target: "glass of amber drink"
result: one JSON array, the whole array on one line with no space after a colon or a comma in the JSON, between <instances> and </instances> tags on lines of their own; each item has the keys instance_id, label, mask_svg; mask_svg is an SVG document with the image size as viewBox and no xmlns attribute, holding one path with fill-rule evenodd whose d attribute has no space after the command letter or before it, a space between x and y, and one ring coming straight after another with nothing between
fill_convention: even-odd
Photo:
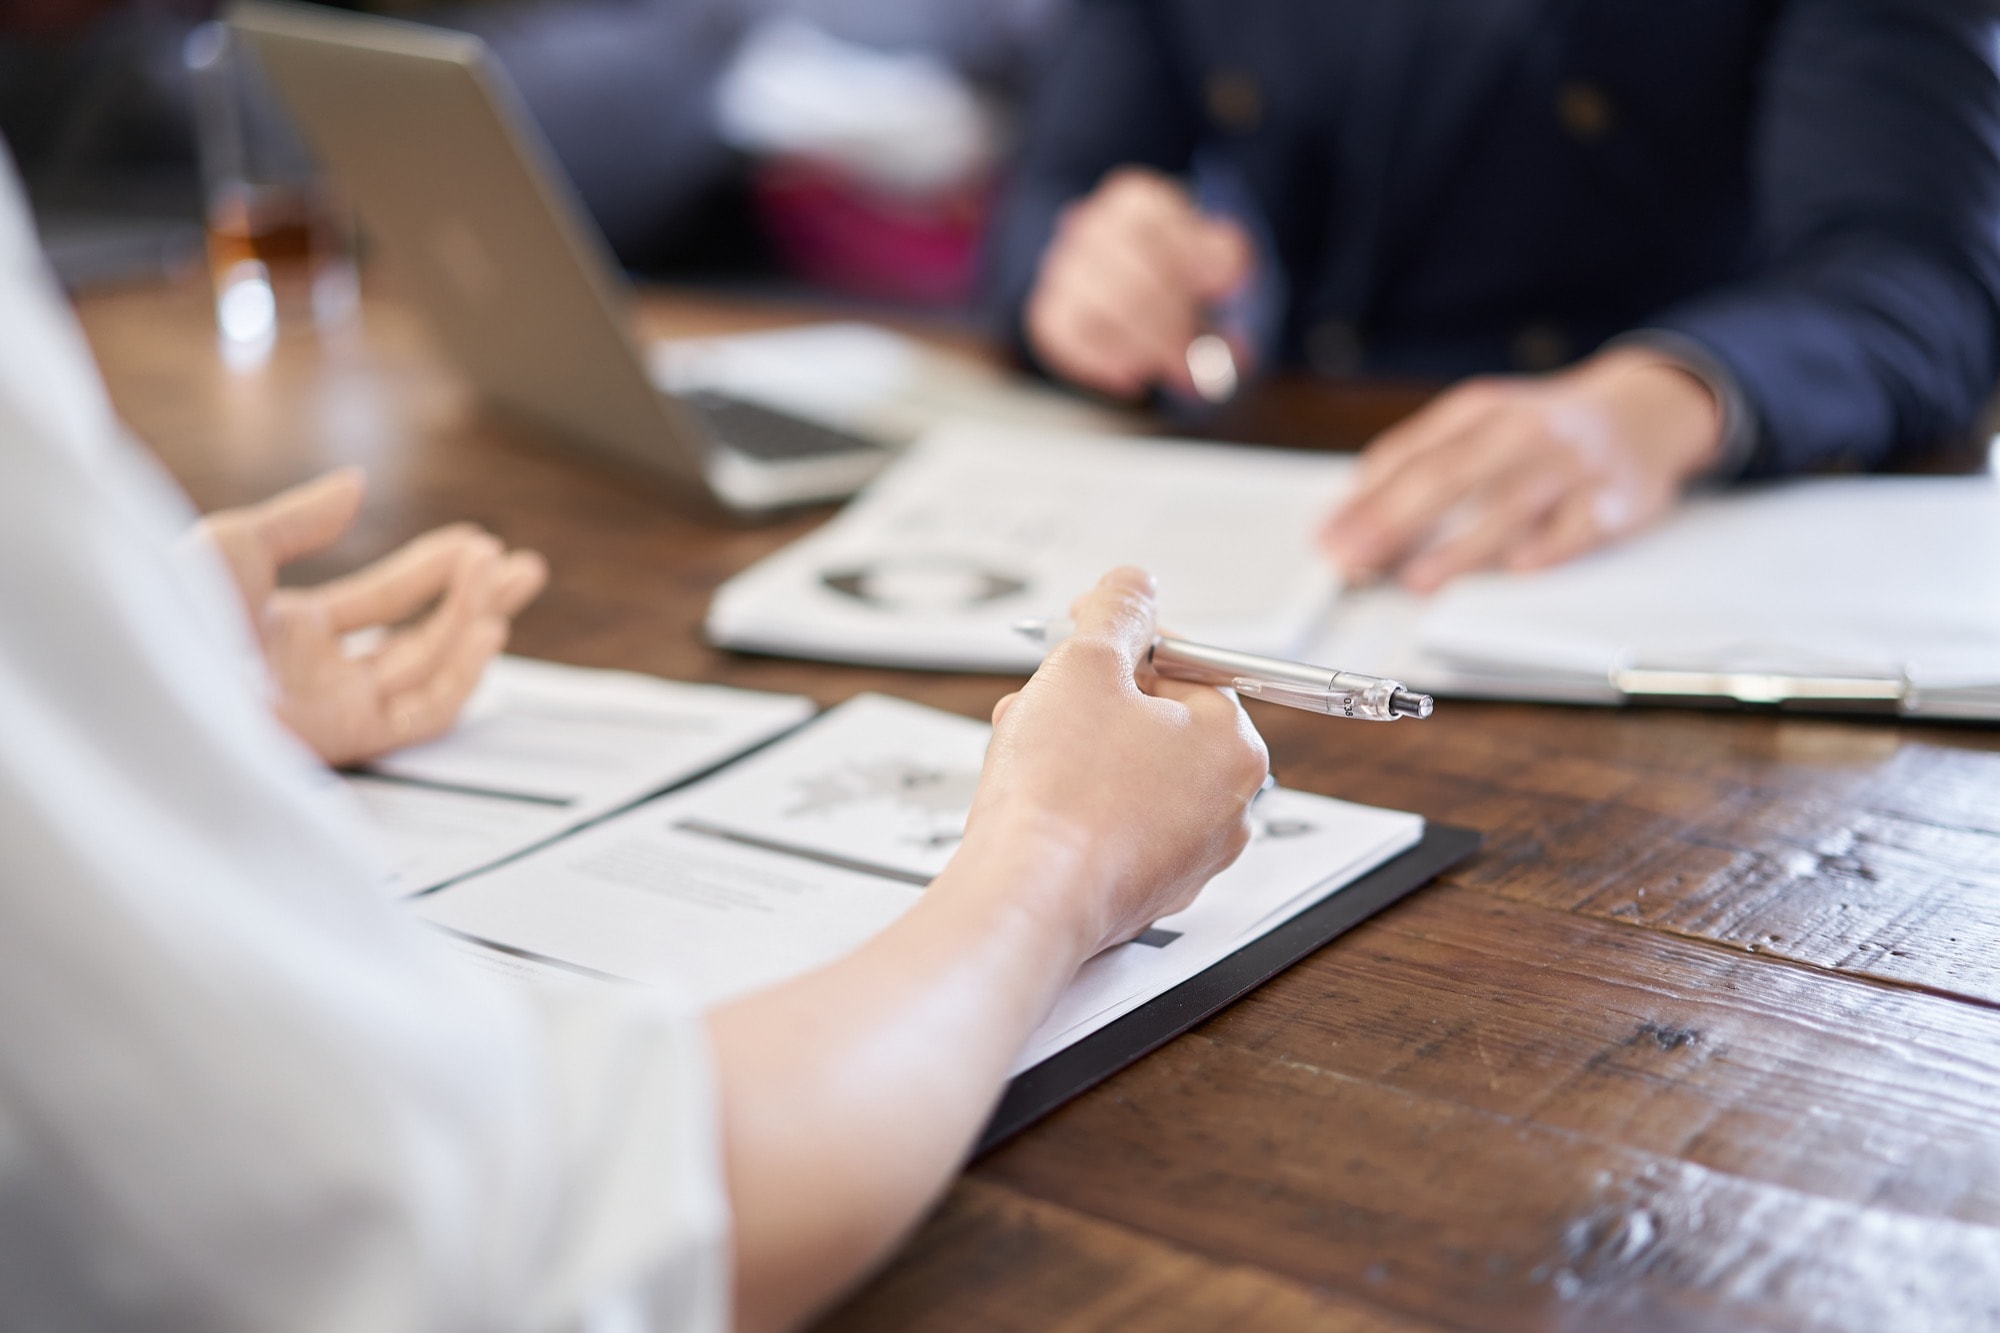
<instances>
[{"instance_id":1,"label":"glass of amber drink","mask_svg":"<svg viewBox=\"0 0 2000 1333\"><path fill-rule=\"evenodd\" d=\"M287 113L256 67L252 51L221 22L210 22L192 31L183 51L192 86L206 200L208 256L214 286L217 325L226 353L266 352L279 336L337 328L353 316L358 294L352 221Z\"/></svg>"}]
</instances>

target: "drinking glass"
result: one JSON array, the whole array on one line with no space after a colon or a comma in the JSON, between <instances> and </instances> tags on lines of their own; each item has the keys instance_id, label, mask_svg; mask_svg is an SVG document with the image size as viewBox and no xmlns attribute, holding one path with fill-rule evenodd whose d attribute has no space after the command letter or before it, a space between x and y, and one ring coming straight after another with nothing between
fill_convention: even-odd
<instances>
[{"instance_id":1,"label":"drinking glass","mask_svg":"<svg viewBox=\"0 0 2000 1333\"><path fill-rule=\"evenodd\" d=\"M257 65L248 44L221 22L208 22L191 31L182 51L192 86L198 145L206 202L207 248L214 289L217 325L226 352L267 352L279 335L335 328L352 317L358 298L352 219Z\"/></svg>"}]
</instances>

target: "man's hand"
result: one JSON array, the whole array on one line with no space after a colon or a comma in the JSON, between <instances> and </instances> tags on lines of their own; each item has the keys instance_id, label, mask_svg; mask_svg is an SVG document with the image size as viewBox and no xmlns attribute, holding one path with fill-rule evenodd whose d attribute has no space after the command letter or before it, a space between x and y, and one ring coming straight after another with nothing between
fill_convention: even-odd
<instances>
[{"instance_id":1,"label":"man's hand","mask_svg":"<svg viewBox=\"0 0 2000 1333\"><path fill-rule=\"evenodd\" d=\"M533 552L505 552L498 540L469 524L437 529L352 575L312 588L278 588L278 571L287 562L331 545L352 525L365 490L360 472L349 470L328 475L259 504L210 514L199 527L227 562L247 605L277 692L274 707L279 719L330 764L354 763L440 734L451 726L491 658L503 648L511 617L540 591L547 577L544 562ZM379 630L381 639L358 654L348 651L349 635Z\"/></svg>"},{"instance_id":2,"label":"man's hand","mask_svg":"<svg viewBox=\"0 0 2000 1333\"><path fill-rule=\"evenodd\" d=\"M1055 649L1024 688L995 706L995 731L960 858L1015 857L1022 846L1051 845L1068 854L1080 872L1060 891L1060 908L1083 946L1078 959L1136 935L1159 917L1185 908L1209 879L1236 859L1251 835L1247 811L1269 769L1265 745L1232 693L1161 678L1140 666L1155 634L1152 580L1137 569L1113 571L1074 605L1075 634Z\"/></svg>"},{"instance_id":3,"label":"man's hand","mask_svg":"<svg viewBox=\"0 0 2000 1333\"><path fill-rule=\"evenodd\" d=\"M1154 384L1193 392L1185 355L1190 342L1203 328L1205 309L1229 297L1248 280L1253 260L1253 244L1236 224L1204 216L1176 183L1154 172L1127 167L1108 176L1091 195L1067 208L1047 249L1025 311L1026 334L1033 351L1048 369L1079 384L1117 397L1136 397Z\"/></svg>"},{"instance_id":4,"label":"man's hand","mask_svg":"<svg viewBox=\"0 0 2000 1333\"><path fill-rule=\"evenodd\" d=\"M1373 442L1358 466L1355 488L1323 529L1322 544L1352 582L1365 583L1395 570L1412 590L1429 592L1462 573L1488 568L1526 570L1557 564L1649 525L1670 509L1687 483L1717 458L1722 444L1722 411L1713 393L1687 370L1644 348L1620 348L1601 353L1570 371L1539 379L1476 379L1449 391Z\"/></svg>"}]
</instances>

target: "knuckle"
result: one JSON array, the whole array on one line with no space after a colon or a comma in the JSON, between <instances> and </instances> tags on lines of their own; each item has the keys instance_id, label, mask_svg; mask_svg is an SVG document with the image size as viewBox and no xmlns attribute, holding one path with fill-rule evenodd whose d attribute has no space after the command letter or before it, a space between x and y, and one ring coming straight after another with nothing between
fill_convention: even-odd
<instances>
[{"instance_id":1,"label":"knuckle","mask_svg":"<svg viewBox=\"0 0 2000 1333\"><path fill-rule=\"evenodd\" d=\"M1143 198L1156 191L1163 182L1157 174L1143 167L1126 165L1119 167L1108 173L1104 179L1099 192L1103 197L1124 199Z\"/></svg>"},{"instance_id":2,"label":"knuckle","mask_svg":"<svg viewBox=\"0 0 2000 1333\"><path fill-rule=\"evenodd\" d=\"M1108 211L1127 219L1161 217L1177 211L1183 197L1177 187L1166 178L1147 168L1121 168L1108 178L1100 193Z\"/></svg>"},{"instance_id":3,"label":"knuckle","mask_svg":"<svg viewBox=\"0 0 2000 1333\"><path fill-rule=\"evenodd\" d=\"M1451 394L1469 405L1484 407L1497 406L1512 399L1514 388L1512 382L1502 377L1494 376L1479 376L1466 381Z\"/></svg>"},{"instance_id":4,"label":"knuckle","mask_svg":"<svg viewBox=\"0 0 2000 1333\"><path fill-rule=\"evenodd\" d=\"M1149 591L1140 582L1145 576L1122 566L1102 576L1095 585L1076 599L1075 605L1078 610L1101 607L1115 617L1148 609L1150 605Z\"/></svg>"},{"instance_id":5,"label":"knuckle","mask_svg":"<svg viewBox=\"0 0 2000 1333\"><path fill-rule=\"evenodd\" d=\"M1105 229L1106 201L1091 199L1071 206L1063 216L1048 252L1049 265L1066 270L1081 263L1100 248L1099 239Z\"/></svg>"},{"instance_id":6,"label":"knuckle","mask_svg":"<svg viewBox=\"0 0 2000 1333\"><path fill-rule=\"evenodd\" d=\"M1240 784L1254 788L1260 785L1269 772L1269 761L1268 752L1263 742L1253 731L1239 748L1235 763L1236 775Z\"/></svg>"},{"instance_id":7,"label":"knuckle","mask_svg":"<svg viewBox=\"0 0 2000 1333\"><path fill-rule=\"evenodd\" d=\"M1124 674L1125 656L1114 642L1098 634L1079 634L1065 641L1050 654L1047 661L1063 672L1075 672L1089 675Z\"/></svg>"},{"instance_id":8,"label":"knuckle","mask_svg":"<svg viewBox=\"0 0 2000 1333\"><path fill-rule=\"evenodd\" d=\"M1036 348L1058 373L1072 376L1089 371L1096 363L1091 353L1088 341L1080 335L1073 321L1065 319L1050 319L1035 337Z\"/></svg>"},{"instance_id":9,"label":"knuckle","mask_svg":"<svg viewBox=\"0 0 2000 1333\"><path fill-rule=\"evenodd\" d=\"M1121 565L1113 568L1104 575L1101 581L1103 585L1121 595L1127 600L1136 603L1150 599L1153 583L1152 575L1136 565Z\"/></svg>"},{"instance_id":10,"label":"knuckle","mask_svg":"<svg viewBox=\"0 0 2000 1333\"><path fill-rule=\"evenodd\" d=\"M1049 346L1062 343L1065 332L1065 319L1060 296L1051 290L1046 278L1037 287L1028 304L1025 322L1028 334L1041 350L1047 350Z\"/></svg>"},{"instance_id":11,"label":"knuckle","mask_svg":"<svg viewBox=\"0 0 2000 1333\"><path fill-rule=\"evenodd\" d=\"M1145 593L1132 585L1117 585L1108 594L1114 623L1120 626L1141 624L1149 621L1153 613L1152 599Z\"/></svg>"}]
</instances>

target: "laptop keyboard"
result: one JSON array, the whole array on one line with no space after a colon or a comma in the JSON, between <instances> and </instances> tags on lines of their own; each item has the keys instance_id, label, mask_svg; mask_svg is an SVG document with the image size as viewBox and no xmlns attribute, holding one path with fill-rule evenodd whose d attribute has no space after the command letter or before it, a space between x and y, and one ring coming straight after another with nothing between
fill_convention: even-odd
<instances>
[{"instance_id":1,"label":"laptop keyboard","mask_svg":"<svg viewBox=\"0 0 2000 1333\"><path fill-rule=\"evenodd\" d=\"M702 418L713 439L750 458L777 462L861 451L876 452L883 447L873 441L749 401L707 391L678 395L676 400Z\"/></svg>"}]
</instances>

